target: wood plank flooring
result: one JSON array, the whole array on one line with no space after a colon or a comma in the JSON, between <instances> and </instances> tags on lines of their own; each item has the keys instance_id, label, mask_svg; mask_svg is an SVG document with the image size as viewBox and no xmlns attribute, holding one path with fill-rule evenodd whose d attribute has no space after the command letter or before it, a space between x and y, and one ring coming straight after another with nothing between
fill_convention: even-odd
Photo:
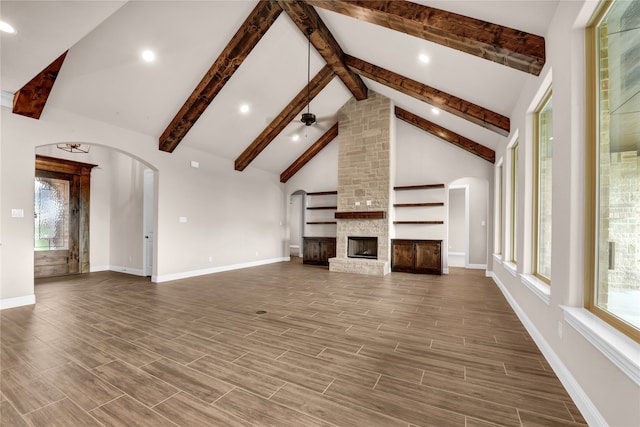
<instances>
[{"instance_id":1,"label":"wood plank flooring","mask_svg":"<svg viewBox=\"0 0 640 427\"><path fill-rule=\"evenodd\" d=\"M477 270L452 269L448 276L430 276L395 273L383 278L330 272L323 267L305 266L297 260L288 262L157 284L146 279L108 271L36 281L37 305L0 311L0 405L2 426L360 426L478 426L586 426L586 422L494 283Z\"/></svg>"}]
</instances>

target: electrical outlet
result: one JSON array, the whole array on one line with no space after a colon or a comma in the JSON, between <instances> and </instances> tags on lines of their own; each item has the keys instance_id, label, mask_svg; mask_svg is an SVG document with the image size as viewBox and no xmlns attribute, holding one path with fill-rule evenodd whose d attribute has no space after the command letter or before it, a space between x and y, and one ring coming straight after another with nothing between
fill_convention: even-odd
<instances>
[{"instance_id":1,"label":"electrical outlet","mask_svg":"<svg viewBox=\"0 0 640 427\"><path fill-rule=\"evenodd\" d=\"M208 257L208 261L210 264L213 260L213 257L211 256Z\"/></svg>"},{"instance_id":2,"label":"electrical outlet","mask_svg":"<svg viewBox=\"0 0 640 427\"><path fill-rule=\"evenodd\" d=\"M371 200L367 200L366 203L367 206L371 206L372 205L372 201Z\"/></svg>"},{"instance_id":3,"label":"electrical outlet","mask_svg":"<svg viewBox=\"0 0 640 427\"><path fill-rule=\"evenodd\" d=\"M360 202L358 201L356 201L355 204L355 206L360 206Z\"/></svg>"},{"instance_id":4,"label":"electrical outlet","mask_svg":"<svg viewBox=\"0 0 640 427\"><path fill-rule=\"evenodd\" d=\"M257 257L259 256L259 252L257 250L255 253L256 258Z\"/></svg>"}]
</instances>

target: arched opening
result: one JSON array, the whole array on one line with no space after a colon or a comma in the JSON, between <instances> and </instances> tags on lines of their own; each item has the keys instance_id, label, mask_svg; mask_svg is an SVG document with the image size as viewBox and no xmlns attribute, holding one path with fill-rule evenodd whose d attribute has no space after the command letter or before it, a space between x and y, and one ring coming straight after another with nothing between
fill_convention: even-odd
<instances>
[{"instance_id":1,"label":"arched opening","mask_svg":"<svg viewBox=\"0 0 640 427\"><path fill-rule=\"evenodd\" d=\"M302 257L303 253L303 244L305 216L306 194L305 190L297 190L290 195L289 200L289 253L291 257Z\"/></svg>"},{"instance_id":2,"label":"arched opening","mask_svg":"<svg viewBox=\"0 0 640 427\"><path fill-rule=\"evenodd\" d=\"M88 149L88 153L64 151L58 148L58 144L49 144L36 147L34 154L96 165L91 173L90 202L87 215L88 225L85 232L88 246L88 268L81 272L91 272L108 270L143 276L152 276L156 270L155 261L155 237L157 210L157 170L145 161L125 152L103 145L82 143Z\"/></svg>"}]
</instances>

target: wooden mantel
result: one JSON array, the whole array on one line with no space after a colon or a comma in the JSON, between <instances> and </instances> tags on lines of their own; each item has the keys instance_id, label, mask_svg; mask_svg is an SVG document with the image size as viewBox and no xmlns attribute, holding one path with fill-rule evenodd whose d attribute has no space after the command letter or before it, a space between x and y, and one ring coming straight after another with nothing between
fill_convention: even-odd
<instances>
[{"instance_id":1,"label":"wooden mantel","mask_svg":"<svg viewBox=\"0 0 640 427\"><path fill-rule=\"evenodd\" d=\"M352 211L346 212L335 212L335 218L338 219L386 219L386 211Z\"/></svg>"}]
</instances>

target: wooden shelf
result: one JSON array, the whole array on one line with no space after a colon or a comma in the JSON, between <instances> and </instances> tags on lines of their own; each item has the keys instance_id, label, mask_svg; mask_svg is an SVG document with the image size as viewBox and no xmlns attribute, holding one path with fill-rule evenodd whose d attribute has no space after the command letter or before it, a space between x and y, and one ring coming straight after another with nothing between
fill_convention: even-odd
<instances>
[{"instance_id":1,"label":"wooden shelf","mask_svg":"<svg viewBox=\"0 0 640 427\"><path fill-rule=\"evenodd\" d=\"M308 210L326 210L337 209L337 206L316 206L312 207L307 207Z\"/></svg>"},{"instance_id":2,"label":"wooden shelf","mask_svg":"<svg viewBox=\"0 0 640 427\"><path fill-rule=\"evenodd\" d=\"M311 192L307 193L307 196L311 196L330 195L337 195L337 191L326 191L322 192Z\"/></svg>"},{"instance_id":3,"label":"wooden shelf","mask_svg":"<svg viewBox=\"0 0 640 427\"><path fill-rule=\"evenodd\" d=\"M396 186L395 185L394 190L398 191L407 190L431 189L444 188L446 184L426 184L428 185L424 185L402 186Z\"/></svg>"},{"instance_id":4,"label":"wooden shelf","mask_svg":"<svg viewBox=\"0 0 640 427\"><path fill-rule=\"evenodd\" d=\"M392 223L397 224L444 224L444 221L395 221Z\"/></svg>"},{"instance_id":5,"label":"wooden shelf","mask_svg":"<svg viewBox=\"0 0 640 427\"><path fill-rule=\"evenodd\" d=\"M313 221L309 222L306 222L306 224L311 225L316 224L314 225L321 224L337 224L337 222L335 221Z\"/></svg>"},{"instance_id":6,"label":"wooden shelf","mask_svg":"<svg viewBox=\"0 0 640 427\"><path fill-rule=\"evenodd\" d=\"M395 207L416 207L437 206L444 206L444 202L431 202L427 203L415 203L397 204L392 205Z\"/></svg>"},{"instance_id":7,"label":"wooden shelf","mask_svg":"<svg viewBox=\"0 0 640 427\"><path fill-rule=\"evenodd\" d=\"M385 211L351 211L349 212L335 212L335 219L385 219L386 215Z\"/></svg>"}]
</instances>

